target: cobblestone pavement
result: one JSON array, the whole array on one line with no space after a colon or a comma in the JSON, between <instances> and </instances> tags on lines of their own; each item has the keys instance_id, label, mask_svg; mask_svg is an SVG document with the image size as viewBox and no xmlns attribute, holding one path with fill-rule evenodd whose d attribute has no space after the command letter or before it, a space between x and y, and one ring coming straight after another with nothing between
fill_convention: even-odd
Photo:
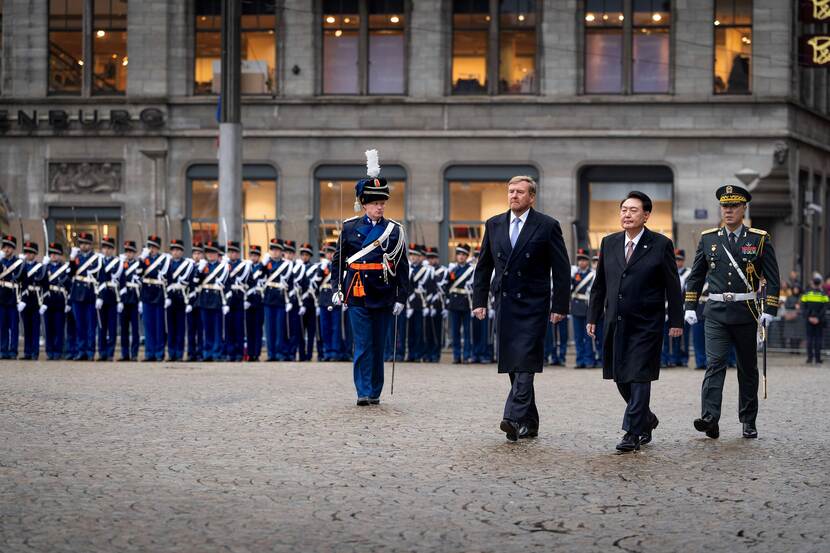
<instances>
[{"instance_id":1,"label":"cobblestone pavement","mask_svg":"<svg viewBox=\"0 0 830 553\"><path fill-rule=\"evenodd\" d=\"M772 360L769 400L761 402L758 440L742 440L737 417L735 371L728 375L721 440L707 440L693 430L702 373L689 369L666 369L653 391L653 408L662 420L652 444L636 455L614 455L623 404L612 383L602 381L599 370L548 369L536 380L542 427L538 440L508 443L497 429L508 380L491 366L398 364L395 396L385 391L380 407L355 407L350 364L136 364L3 362L0 371L0 551L300 552L399 551L483 552L540 551L830 551L830 366L794 366L797 357L781 356Z\"/></svg>"}]
</instances>

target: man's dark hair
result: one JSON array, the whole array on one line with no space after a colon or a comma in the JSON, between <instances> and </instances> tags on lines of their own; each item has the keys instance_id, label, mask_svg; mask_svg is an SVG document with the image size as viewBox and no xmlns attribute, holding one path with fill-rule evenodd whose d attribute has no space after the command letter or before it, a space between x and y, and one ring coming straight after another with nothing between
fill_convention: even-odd
<instances>
[{"instance_id":1,"label":"man's dark hair","mask_svg":"<svg viewBox=\"0 0 830 553\"><path fill-rule=\"evenodd\" d=\"M652 201L649 196L644 193L634 190L636 191L630 191L625 198L620 202L620 208L624 202L629 199L637 199L641 201L643 208L644 212L651 212L653 207Z\"/></svg>"}]
</instances>

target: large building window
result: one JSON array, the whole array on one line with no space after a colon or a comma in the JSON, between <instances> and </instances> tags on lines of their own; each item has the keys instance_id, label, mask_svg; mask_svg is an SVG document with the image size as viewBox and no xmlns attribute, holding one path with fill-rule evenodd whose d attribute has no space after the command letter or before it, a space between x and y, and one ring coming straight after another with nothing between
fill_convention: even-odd
<instances>
[{"instance_id":1,"label":"large building window","mask_svg":"<svg viewBox=\"0 0 830 553\"><path fill-rule=\"evenodd\" d=\"M268 239L276 236L278 232L277 187L277 174L273 167L266 165L243 165L242 199L243 219L243 242L246 252L249 245L254 244L267 248ZM218 196L219 188L217 165L194 165L187 170L189 186L188 205L190 225L192 229L192 239L201 241L218 239L220 226L218 214Z\"/></svg>"},{"instance_id":2,"label":"large building window","mask_svg":"<svg viewBox=\"0 0 830 553\"><path fill-rule=\"evenodd\" d=\"M310 230L312 243L316 240L318 245L324 242L337 240L342 220L350 218L363 212L354 213L356 181L365 177L365 166L319 166L315 172L317 195L317 214ZM384 217L395 220L405 225L406 172L401 166L388 165L383 167L381 174L389 183L390 197L386 205Z\"/></svg>"},{"instance_id":3,"label":"large building window","mask_svg":"<svg viewBox=\"0 0 830 553\"><path fill-rule=\"evenodd\" d=\"M452 56L451 85L453 94L531 94L539 91L536 76L537 60L537 29L539 20L535 0L454 0L452 4ZM497 71L498 79L494 78Z\"/></svg>"},{"instance_id":4,"label":"large building window","mask_svg":"<svg viewBox=\"0 0 830 553\"><path fill-rule=\"evenodd\" d=\"M126 88L128 61L127 52L127 2L123 0L94 0L94 9L93 32L94 36L92 52L93 60L92 90L93 94L125 94Z\"/></svg>"},{"instance_id":5,"label":"large building window","mask_svg":"<svg viewBox=\"0 0 830 553\"><path fill-rule=\"evenodd\" d=\"M716 0L715 6L714 33L715 47L714 52L714 92L718 94L747 94L751 92L752 27L752 0Z\"/></svg>"},{"instance_id":6,"label":"large building window","mask_svg":"<svg viewBox=\"0 0 830 553\"><path fill-rule=\"evenodd\" d=\"M670 91L671 48L670 43L671 15L671 0L587 0L585 5L584 78L585 93L614 94L639 93L664 94Z\"/></svg>"},{"instance_id":7,"label":"large building window","mask_svg":"<svg viewBox=\"0 0 830 553\"><path fill-rule=\"evenodd\" d=\"M276 0L242 0L241 31L241 93L246 94L276 94L276 28ZM221 0L196 0L195 9L195 49L194 72L194 94L219 94L221 89Z\"/></svg>"},{"instance_id":8,"label":"large building window","mask_svg":"<svg viewBox=\"0 0 830 553\"><path fill-rule=\"evenodd\" d=\"M356 95L361 94L404 94L406 87L406 40L405 29L406 17L404 0L324 0L322 19L322 92L328 94Z\"/></svg>"},{"instance_id":9,"label":"large building window","mask_svg":"<svg viewBox=\"0 0 830 553\"><path fill-rule=\"evenodd\" d=\"M49 7L48 33L49 37L49 93L56 94L66 94L81 95L83 87L83 72L84 68L83 49L83 20L84 4L83 0L50 0Z\"/></svg>"}]
</instances>

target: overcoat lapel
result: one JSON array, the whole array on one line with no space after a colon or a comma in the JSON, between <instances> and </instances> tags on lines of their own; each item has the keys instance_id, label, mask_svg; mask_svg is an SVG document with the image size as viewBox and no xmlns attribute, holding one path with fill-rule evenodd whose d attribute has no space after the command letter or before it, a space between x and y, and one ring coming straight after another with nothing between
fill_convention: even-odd
<instances>
[{"instance_id":1,"label":"overcoat lapel","mask_svg":"<svg viewBox=\"0 0 830 553\"><path fill-rule=\"evenodd\" d=\"M539 225L537 214L533 208L530 208L527 218L520 233L514 248L512 250L508 262L518 256L536 231ZM508 212L508 231L507 235L508 245L509 247L510 216L511 218L510 212Z\"/></svg>"},{"instance_id":2,"label":"overcoat lapel","mask_svg":"<svg viewBox=\"0 0 830 553\"><path fill-rule=\"evenodd\" d=\"M627 269L631 267L640 259L647 254L653 240L653 233L645 227L643 235L636 247L627 265Z\"/></svg>"}]
</instances>

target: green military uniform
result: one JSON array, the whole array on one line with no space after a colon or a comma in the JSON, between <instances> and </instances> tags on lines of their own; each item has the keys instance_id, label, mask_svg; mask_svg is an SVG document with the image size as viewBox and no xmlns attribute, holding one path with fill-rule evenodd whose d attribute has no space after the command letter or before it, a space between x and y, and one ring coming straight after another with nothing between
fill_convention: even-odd
<instances>
[{"instance_id":1,"label":"green military uniform","mask_svg":"<svg viewBox=\"0 0 830 553\"><path fill-rule=\"evenodd\" d=\"M780 283L777 261L770 237L765 231L742 226L731 232L725 227L709 229L702 233L686 288L685 301L687 313L696 309L704 284L708 283L708 300L704 309L707 367L702 386L702 417L694 422L697 429L714 438L720 435L717 424L721 414L722 393L729 354L734 344L737 356L739 391L739 419L744 425L744 437L755 437L755 421L758 409L757 333L762 314L777 315ZM751 197L749 192L737 186L724 186L715 193L722 205L747 203ZM760 290L765 282L765 291Z\"/></svg>"}]
</instances>

